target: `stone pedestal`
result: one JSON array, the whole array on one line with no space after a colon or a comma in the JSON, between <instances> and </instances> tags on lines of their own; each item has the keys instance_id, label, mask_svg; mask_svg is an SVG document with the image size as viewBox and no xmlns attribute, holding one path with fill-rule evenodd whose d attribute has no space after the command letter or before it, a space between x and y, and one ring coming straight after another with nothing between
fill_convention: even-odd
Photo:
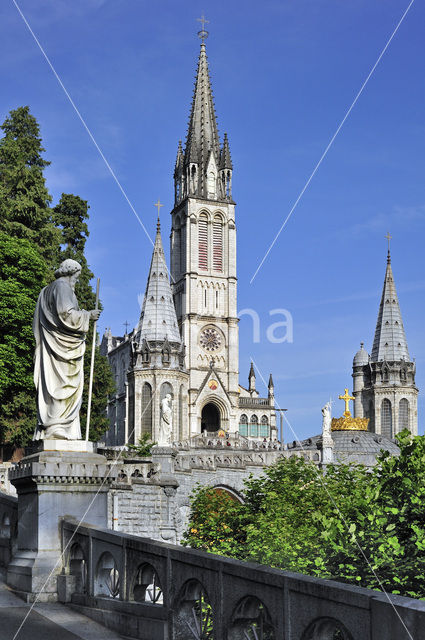
<instances>
[{"instance_id":1,"label":"stone pedestal","mask_svg":"<svg viewBox=\"0 0 425 640\"><path fill-rule=\"evenodd\" d=\"M329 464L333 463L334 459L333 452L334 444L333 440L331 436L323 436L320 443L320 447L322 450L321 464Z\"/></svg>"},{"instance_id":2,"label":"stone pedestal","mask_svg":"<svg viewBox=\"0 0 425 640\"><path fill-rule=\"evenodd\" d=\"M168 542L177 543L177 534L176 525L174 520L176 492L179 484L174 473L174 464L178 451L172 447L157 446L152 447L152 461L154 465L158 465L160 472L156 481L162 488L161 505L161 524L160 531L162 539Z\"/></svg>"},{"instance_id":3,"label":"stone pedestal","mask_svg":"<svg viewBox=\"0 0 425 640\"><path fill-rule=\"evenodd\" d=\"M30 450L35 451L23 458L19 464L10 470L9 476L18 493L18 539L17 550L7 568L7 583L28 601L53 601L57 599L57 577L62 568L60 521L63 516L70 516L96 526L107 527L107 492L111 479L110 466L104 457L93 452L93 445L84 441L45 440L38 443Z\"/></svg>"}]
</instances>

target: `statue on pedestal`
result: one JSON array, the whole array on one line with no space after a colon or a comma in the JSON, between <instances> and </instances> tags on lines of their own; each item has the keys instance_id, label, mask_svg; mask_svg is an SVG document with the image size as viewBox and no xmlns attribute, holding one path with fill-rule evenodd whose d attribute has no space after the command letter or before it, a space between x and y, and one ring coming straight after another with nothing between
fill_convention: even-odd
<instances>
[{"instance_id":1,"label":"statue on pedestal","mask_svg":"<svg viewBox=\"0 0 425 640\"><path fill-rule=\"evenodd\" d=\"M172 429L172 399L171 394L167 394L161 402L161 408L160 425L158 442L158 446L167 447L171 445Z\"/></svg>"},{"instance_id":2,"label":"statue on pedestal","mask_svg":"<svg viewBox=\"0 0 425 640\"><path fill-rule=\"evenodd\" d=\"M331 437L331 403L329 400L322 409L322 417L323 415L322 424L322 435L325 439L325 437Z\"/></svg>"},{"instance_id":3,"label":"statue on pedestal","mask_svg":"<svg viewBox=\"0 0 425 640\"><path fill-rule=\"evenodd\" d=\"M100 314L99 310L80 310L74 291L74 287L81 273L81 266L74 260L66 258L55 272L56 280L42 290L39 296L34 314L33 329L36 343L34 373L34 379L37 395L37 426L33 439L59 439L76 440L81 439L80 419L79 414L82 400L83 386L83 363L85 348L85 340L90 320L97 320Z\"/></svg>"}]
</instances>

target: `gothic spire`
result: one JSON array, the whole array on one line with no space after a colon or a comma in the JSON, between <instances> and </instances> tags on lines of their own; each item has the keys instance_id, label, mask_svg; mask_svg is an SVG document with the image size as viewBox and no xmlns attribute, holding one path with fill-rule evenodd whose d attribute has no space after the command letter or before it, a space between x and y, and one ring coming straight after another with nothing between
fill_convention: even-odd
<instances>
[{"instance_id":1,"label":"gothic spire","mask_svg":"<svg viewBox=\"0 0 425 640\"><path fill-rule=\"evenodd\" d=\"M182 343L177 323L176 314L170 285L168 272L161 237L160 224L158 219L157 230L150 269L140 318L137 330L136 339L141 344L144 339L148 341L165 341L167 338L169 342Z\"/></svg>"},{"instance_id":2,"label":"gothic spire","mask_svg":"<svg viewBox=\"0 0 425 640\"><path fill-rule=\"evenodd\" d=\"M379 310L373 345L371 356L371 360L375 362L384 361L410 361L410 358L399 304L392 271L390 251L388 248L387 265L381 300Z\"/></svg>"},{"instance_id":3,"label":"gothic spire","mask_svg":"<svg viewBox=\"0 0 425 640\"><path fill-rule=\"evenodd\" d=\"M220 155L220 149L218 132L213 98L209 73L208 62L206 52L205 42L202 42L199 56L193 97L186 142L185 153L185 160L189 161L188 155L193 153L193 144L196 144L197 150L197 155L199 159L201 175L206 171L208 160L212 150L217 166L218 166Z\"/></svg>"}]
</instances>

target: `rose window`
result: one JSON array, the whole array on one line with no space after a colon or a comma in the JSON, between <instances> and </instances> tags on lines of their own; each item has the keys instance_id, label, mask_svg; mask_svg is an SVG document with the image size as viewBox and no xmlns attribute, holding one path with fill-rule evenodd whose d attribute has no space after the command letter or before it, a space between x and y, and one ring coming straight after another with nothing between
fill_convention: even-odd
<instances>
[{"instance_id":1,"label":"rose window","mask_svg":"<svg viewBox=\"0 0 425 640\"><path fill-rule=\"evenodd\" d=\"M208 329L203 330L201 334L200 341L201 346L207 351L214 351L220 348L222 340L219 333L215 329L211 328L206 328Z\"/></svg>"}]
</instances>

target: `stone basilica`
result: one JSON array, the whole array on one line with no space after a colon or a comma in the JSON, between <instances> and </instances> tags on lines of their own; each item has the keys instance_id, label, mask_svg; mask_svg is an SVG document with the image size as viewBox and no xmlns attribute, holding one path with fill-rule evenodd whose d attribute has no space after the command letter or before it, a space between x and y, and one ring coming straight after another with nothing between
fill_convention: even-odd
<instances>
[{"instance_id":1,"label":"stone basilica","mask_svg":"<svg viewBox=\"0 0 425 640\"><path fill-rule=\"evenodd\" d=\"M172 441L181 441L204 432L234 434L260 440L277 438L273 380L270 374L267 397L260 397L256 389L254 368L249 372L247 389L239 384L235 203L232 196L232 163L227 133L221 143L219 138L205 46L202 41L185 147L179 142L174 176L175 203L171 215L170 271L167 266L162 243L159 219L147 284L139 322L133 331L123 337L112 336L110 331L105 332L101 347L102 353L108 355L118 389L108 408L111 427L107 437L107 445L121 445L131 441L137 443L142 434L148 433L154 441L158 441L162 401L169 393L171 397L172 419Z\"/></svg>"},{"instance_id":2,"label":"stone basilica","mask_svg":"<svg viewBox=\"0 0 425 640\"><path fill-rule=\"evenodd\" d=\"M116 393L108 405L110 427L105 444L111 446L137 442L144 433L155 441L159 438L162 402L169 394L172 426L171 441L180 443L203 434L220 435L252 442L277 441L273 378L270 374L267 397L260 397L256 389L255 372L251 364L247 389L239 384L239 359L237 298L235 204L232 194L232 163L227 133L221 143L219 139L204 40L202 41L185 146L179 142L174 173L174 207L171 214L170 270L167 266L162 243L159 218L150 269L139 322L133 331L120 337L114 337L108 329L102 339L101 352L108 356L116 381ZM371 444L374 435L373 457L382 449L382 437L389 441L405 427L417 435L417 390L415 382L415 364L410 357L392 271L390 252L388 247L387 266L372 350L370 356L362 344L353 361L353 383L354 419L364 419L366 433L361 437ZM306 451L311 446L306 442L291 445L295 450ZM333 429L336 440L342 437Z\"/></svg>"}]
</instances>

